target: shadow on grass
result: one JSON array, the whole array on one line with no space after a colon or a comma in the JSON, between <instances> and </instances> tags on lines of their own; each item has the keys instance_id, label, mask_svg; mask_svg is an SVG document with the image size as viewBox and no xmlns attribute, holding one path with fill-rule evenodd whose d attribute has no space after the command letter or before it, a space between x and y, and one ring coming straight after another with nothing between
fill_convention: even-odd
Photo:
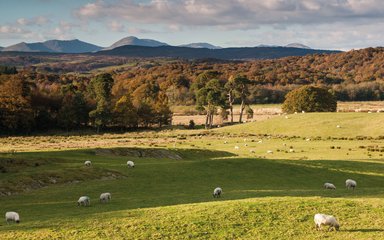
<instances>
[{"instance_id":1,"label":"shadow on grass","mask_svg":"<svg viewBox=\"0 0 384 240\"><path fill-rule=\"evenodd\" d=\"M348 230L349 229L345 230L341 230L341 231L348 232L384 232L384 229L352 229Z\"/></svg>"}]
</instances>

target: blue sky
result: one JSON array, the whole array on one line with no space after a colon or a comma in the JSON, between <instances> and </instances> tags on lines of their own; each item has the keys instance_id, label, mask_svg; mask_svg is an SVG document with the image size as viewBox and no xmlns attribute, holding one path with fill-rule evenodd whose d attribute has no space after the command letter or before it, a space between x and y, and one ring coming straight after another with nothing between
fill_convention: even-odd
<instances>
[{"instance_id":1,"label":"blue sky","mask_svg":"<svg viewBox=\"0 0 384 240\"><path fill-rule=\"evenodd\" d=\"M151 38L174 45L196 42L206 42L224 47L255 46L260 44L281 45L297 42L319 49L338 49L345 50L380 46L384 46L384 1L380 0L212 0L206 1L198 0L37 0L0 0L0 46L8 46L22 41L27 42L34 42L55 39L67 40L75 38L101 46L109 46L119 39L129 36L136 36L140 38Z\"/></svg>"}]
</instances>

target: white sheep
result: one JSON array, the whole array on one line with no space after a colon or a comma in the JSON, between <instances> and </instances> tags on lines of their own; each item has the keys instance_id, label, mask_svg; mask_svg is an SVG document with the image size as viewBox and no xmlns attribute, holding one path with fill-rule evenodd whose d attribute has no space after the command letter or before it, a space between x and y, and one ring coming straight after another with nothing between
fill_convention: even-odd
<instances>
[{"instance_id":1,"label":"white sheep","mask_svg":"<svg viewBox=\"0 0 384 240\"><path fill-rule=\"evenodd\" d=\"M268 154L272 154L274 152L272 150L268 150L267 152Z\"/></svg>"},{"instance_id":2,"label":"white sheep","mask_svg":"<svg viewBox=\"0 0 384 240\"><path fill-rule=\"evenodd\" d=\"M289 152L292 153L296 151L294 149L290 149Z\"/></svg>"},{"instance_id":3,"label":"white sheep","mask_svg":"<svg viewBox=\"0 0 384 240\"><path fill-rule=\"evenodd\" d=\"M84 162L84 165L88 167L90 167L92 163L90 163L92 162L88 160Z\"/></svg>"},{"instance_id":4,"label":"white sheep","mask_svg":"<svg viewBox=\"0 0 384 240\"><path fill-rule=\"evenodd\" d=\"M330 183L325 183L324 186L325 189L329 189L336 190L336 188L334 184Z\"/></svg>"},{"instance_id":5,"label":"white sheep","mask_svg":"<svg viewBox=\"0 0 384 240\"><path fill-rule=\"evenodd\" d=\"M127 166L130 168L134 168L135 166L134 162L129 160L128 162L127 160Z\"/></svg>"},{"instance_id":6,"label":"white sheep","mask_svg":"<svg viewBox=\"0 0 384 240\"><path fill-rule=\"evenodd\" d=\"M354 190L357 185L356 181L355 181L351 179L347 179L346 182L346 188L348 189L352 188Z\"/></svg>"},{"instance_id":7,"label":"white sheep","mask_svg":"<svg viewBox=\"0 0 384 240\"><path fill-rule=\"evenodd\" d=\"M111 195L108 191L107 193L102 193L100 196L100 202L105 203L109 202L111 199Z\"/></svg>"},{"instance_id":8,"label":"white sheep","mask_svg":"<svg viewBox=\"0 0 384 240\"><path fill-rule=\"evenodd\" d=\"M222 193L222 188L218 187L216 188L215 188L213 193L213 197L216 198L220 197Z\"/></svg>"},{"instance_id":9,"label":"white sheep","mask_svg":"<svg viewBox=\"0 0 384 240\"><path fill-rule=\"evenodd\" d=\"M314 219L314 220L316 227L317 230L321 230L321 225L329 226L328 230L331 231L333 227L336 231L338 231L340 226L338 222L334 216L322 214L315 214Z\"/></svg>"},{"instance_id":10,"label":"white sheep","mask_svg":"<svg viewBox=\"0 0 384 240\"><path fill-rule=\"evenodd\" d=\"M8 225L10 220L11 221L18 223L20 222L20 218L18 213L16 212L6 212L5 217L5 219L6 221Z\"/></svg>"},{"instance_id":11,"label":"white sheep","mask_svg":"<svg viewBox=\"0 0 384 240\"><path fill-rule=\"evenodd\" d=\"M81 196L78 201L78 206L90 206L90 198L87 196Z\"/></svg>"},{"instance_id":12,"label":"white sheep","mask_svg":"<svg viewBox=\"0 0 384 240\"><path fill-rule=\"evenodd\" d=\"M234 149L239 150L239 146L235 146Z\"/></svg>"}]
</instances>

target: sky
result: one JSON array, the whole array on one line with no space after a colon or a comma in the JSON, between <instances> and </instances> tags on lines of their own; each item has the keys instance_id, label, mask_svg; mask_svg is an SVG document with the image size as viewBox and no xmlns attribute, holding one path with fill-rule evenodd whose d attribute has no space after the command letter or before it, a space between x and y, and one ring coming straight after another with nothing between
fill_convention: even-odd
<instances>
[{"instance_id":1,"label":"sky","mask_svg":"<svg viewBox=\"0 0 384 240\"><path fill-rule=\"evenodd\" d=\"M77 39L104 47L109 46L124 37L131 36L153 39L173 45L178 45L196 42L206 42L223 47L231 47L256 46L260 44L271 45L285 45L291 43L301 43L317 49L334 49L345 50L384 46L384 0L378 0L195 0L36 0L0 0L0 46L4 47L21 42L36 42L54 39L66 40Z\"/></svg>"}]
</instances>

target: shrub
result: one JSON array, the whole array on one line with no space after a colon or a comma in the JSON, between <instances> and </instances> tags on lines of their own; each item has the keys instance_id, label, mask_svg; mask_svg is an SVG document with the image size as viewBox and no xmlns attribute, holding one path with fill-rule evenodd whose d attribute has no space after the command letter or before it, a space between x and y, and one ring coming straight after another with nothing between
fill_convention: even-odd
<instances>
[{"instance_id":1,"label":"shrub","mask_svg":"<svg viewBox=\"0 0 384 240\"><path fill-rule=\"evenodd\" d=\"M291 113L304 111L307 112L336 112L337 102L335 96L323 88L311 86L304 86L297 89L293 90L286 95L282 108L284 112Z\"/></svg>"}]
</instances>

